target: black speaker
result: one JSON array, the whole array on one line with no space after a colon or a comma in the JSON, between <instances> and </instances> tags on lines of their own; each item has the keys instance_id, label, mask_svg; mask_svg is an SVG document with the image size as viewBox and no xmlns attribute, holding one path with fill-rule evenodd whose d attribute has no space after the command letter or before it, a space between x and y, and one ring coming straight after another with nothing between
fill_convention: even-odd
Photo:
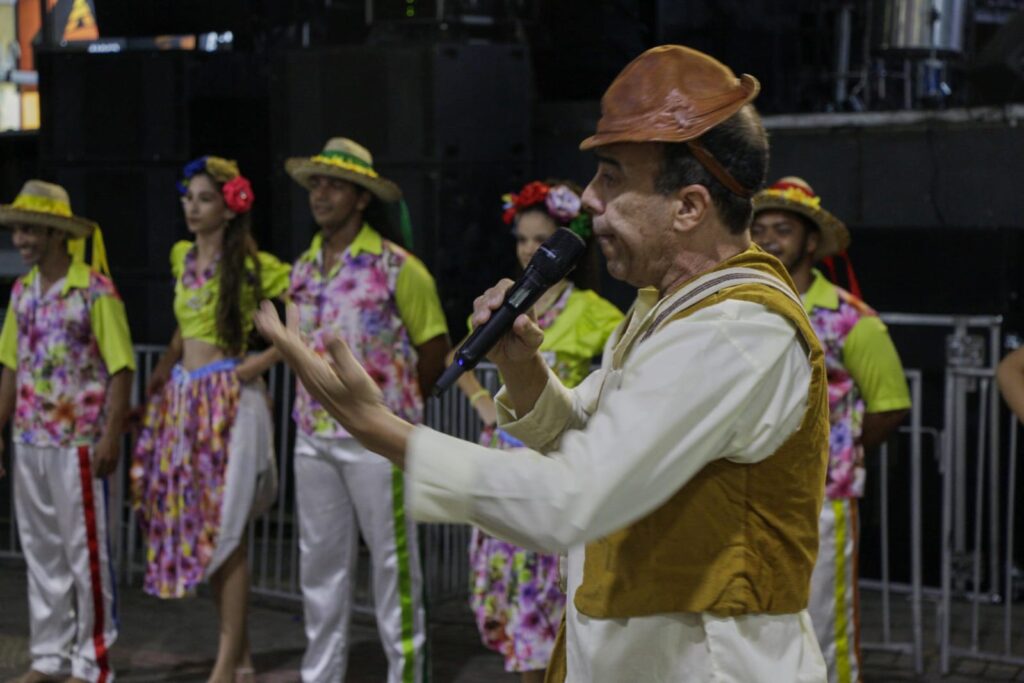
<instances>
[{"instance_id":1,"label":"black speaker","mask_svg":"<svg viewBox=\"0 0 1024 683\"><path fill-rule=\"evenodd\" d=\"M998 29L979 51L977 57L970 66L968 76L974 89L974 100L979 104L1018 102L1024 100L1024 11L1016 13Z\"/></svg>"},{"instance_id":2,"label":"black speaker","mask_svg":"<svg viewBox=\"0 0 1024 683\"><path fill-rule=\"evenodd\" d=\"M219 0L212 2L201 0L98 0L94 3L97 22L103 36L144 36L200 33L207 32L242 31L247 25L250 17L263 3L252 0ZM285 0L279 4L288 4Z\"/></svg>"},{"instance_id":3,"label":"black speaker","mask_svg":"<svg viewBox=\"0 0 1024 683\"><path fill-rule=\"evenodd\" d=\"M91 55L86 53L53 51L38 54L42 109L40 137L40 155L48 161L108 161L182 159L188 155L189 129L187 111L186 52L129 53L106 55Z\"/></svg>"},{"instance_id":4,"label":"black speaker","mask_svg":"<svg viewBox=\"0 0 1024 683\"><path fill-rule=\"evenodd\" d=\"M513 45L420 45L351 47L287 52L274 62L271 89L271 135L274 154L275 226L292 228L292 254L304 250L313 231L305 192L286 176L282 167L287 157L315 155L330 137L345 136L355 140L372 151L377 169L402 187L412 217L416 252L444 283L450 279L441 271L458 261L463 266L490 256L469 253L450 256L468 239L475 246L486 243L480 217L492 215L499 224L501 194L517 188L525 178L529 165L531 118L530 69L527 49Z\"/></svg>"},{"instance_id":5,"label":"black speaker","mask_svg":"<svg viewBox=\"0 0 1024 683\"><path fill-rule=\"evenodd\" d=\"M171 246L178 240L187 238L175 184L181 174L178 163L146 164L135 162L128 164L62 164L43 168L45 176L64 186L70 195L75 212L96 221L101 227L114 280L126 305L134 341L166 343L174 329L172 305L173 291L168 258Z\"/></svg>"},{"instance_id":6,"label":"black speaker","mask_svg":"<svg viewBox=\"0 0 1024 683\"><path fill-rule=\"evenodd\" d=\"M460 162L526 158L529 145L530 67L526 48L514 45L446 45L400 46L388 45L288 51L272 65L272 99L278 131L275 147L282 157L319 151L328 137L343 135L364 144L379 162Z\"/></svg>"}]
</instances>

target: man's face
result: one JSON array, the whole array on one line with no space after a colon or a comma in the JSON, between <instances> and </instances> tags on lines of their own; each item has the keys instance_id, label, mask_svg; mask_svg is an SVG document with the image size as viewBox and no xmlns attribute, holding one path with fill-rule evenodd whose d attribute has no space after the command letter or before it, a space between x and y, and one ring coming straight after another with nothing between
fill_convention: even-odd
<instances>
[{"instance_id":1,"label":"man's face","mask_svg":"<svg viewBox=\"0 0 1024 683\"><path fill-rule=\"evenodd\" d=\"M597 149L598 170L582 195L584 208L593 216L594 235L606 259L609 274L636 287L659 286L672 260L673 252L669 241L672 236L673 217L677 204L673 197L660 195L655 189L655 180L662 164L662 151L659 145L651 143L620 143Z\"/></svg>"},{"instance_id":2,"label":"man's face","mask_svg":"<svg viewBox=\"0 0 1024 683\"><path fill-rule=\"evenodd\" d=\"M362 213L371 199L370 193L361 187L343 179L318 175L312 177L309 182L309 201L314 220L321 229L334 230L343 227Z\"/></svg>"},{"instance_id":3,"label":"man's face","mask_svg":"<svg viewBox=\"0 0 1024 683\"><path fill-rule=\"evenodd\" d=\"M14 225L12 233L12 243L19 252L25 264L30 267L37 265L50 255L54 250L65 248L63 233L57 230L39 226L25 225Z\"/></svg>"},{"instance_id":4,"label":"man's face","mask_svg":"<svg viewBox=\"0 0 1024 683\"><path fill-rule=\"evenodd\" d=\"M754 242L781 261L786 268L791 272L803 263L805 259L812 260L818 245L818 233L807 229L806 225L797 214L782 210L767 210L758 213L754 218L751 228L751 236Z\"/></svg>"}]
</instances>

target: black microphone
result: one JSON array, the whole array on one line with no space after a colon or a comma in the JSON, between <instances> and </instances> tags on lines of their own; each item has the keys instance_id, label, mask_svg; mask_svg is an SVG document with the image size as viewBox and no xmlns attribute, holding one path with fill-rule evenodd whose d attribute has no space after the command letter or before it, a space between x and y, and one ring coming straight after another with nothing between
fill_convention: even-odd
<instances>
[{"instance_id":1,"label":"black microphone","mask_svg":"<svg viewBox=\"0 0 1024 683\"><path fill-rule=\"evenodd\" d=\"M566 228L559 228L535 252L520 278L507 293L504 301L485 323L476 328L455 353L454 362L447 367L434 386L433 395L438 396L450 387L464 372L472 370L486 355L502 336L508 332L519 315L528 311L545 291L566 277L586 248L586 243L580 236Z\"/></svg>"}]
</instances>

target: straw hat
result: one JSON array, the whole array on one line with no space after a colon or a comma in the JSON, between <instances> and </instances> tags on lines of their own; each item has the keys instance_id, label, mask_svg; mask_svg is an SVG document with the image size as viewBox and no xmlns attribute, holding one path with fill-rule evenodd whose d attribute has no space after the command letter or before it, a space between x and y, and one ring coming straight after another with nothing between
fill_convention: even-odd
<instances>
[{"instance_id":1,"label":"straw hat","mask_svg":"<svg viewBox=\"0 0 1024 683\"><path fill-rule=\"evenodd\" d=\"M16 225L29 225L49 227L65 231L73 238L86 238L99 228L95 222L73 215L68 194L64 188L56 184L33 179L26 182L12 204L0 206L0 226L10 228Z\"/></svg>"},{"instance_id":2,"label":"straw hat","mask_svg":"<svg viewBox=\"0 0 1024 683\"><path fill-rule=\"evenodd\" d=\"M851 241L849 232L845 224L820 206L821 200L806 181L796 176L789 176L781 179L755 195L752 200L754 214L770 210L780 210L794 212L805 217L818 227L821 236L815 257L821 259L840 253L848 247Z\"/></svg>"},{"instance_id":3,"label":"straw hat","mask_svg":"<svg viewBox=\"0 0 1024 683\"><path fill-rule=\"evenodd\" d=\"M365 188L383 201L392 202L399 200L403 194L395 183L381 176L374 170L372 155L365 147L347 138L338 137L329 139L322 152L312 157L299 157L289 158L285 164L286 172L301 185L308 188L310 178L317 175L340 178Z\"/></svg>"}]
</instances>

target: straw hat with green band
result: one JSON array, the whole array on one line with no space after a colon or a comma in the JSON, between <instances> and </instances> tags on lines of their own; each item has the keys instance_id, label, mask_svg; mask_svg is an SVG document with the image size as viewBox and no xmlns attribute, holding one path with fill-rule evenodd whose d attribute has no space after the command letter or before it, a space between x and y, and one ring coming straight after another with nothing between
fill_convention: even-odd
<instances>
[{"instance_id":1,"label":"straw hat with green band","mask_svg":"<svg viewBox=\"0 0 1024 683\"><path fill-rule=\"evenodd\" d=\"M380 199L386 202L398 201L402 195L401 191L395 183L381 176L373 169L373 157L366 148L347 138L331 138L320 153L312 157L301 157L289 158L284 165L287 173L300 184L308 188L310 178L317 175L340 178L364 187Z\"/></svg>"},{"instance_id":2,"label":"straw hat with green band","mask_svg":"<svg viewBox=\"0 0 1024 683\"><path fill-rule=\"evenodd\" d=\"M399 202L399 219L402 238L407 248L413 249L413 236L408 207L402 199L402 192L395 183L381 176L373 167L373 159L371 153L363 146L348 138L337 137L330 139L320 153L312 157L297 157L286 159L285 168L287 173L302 186L308 189L310 179L315 176L323 176L339 178L363 187L384 202Z\"/></svg>"},{"instance_id":3,"label":"straw hat with green band","mask_svg":"<svg viewBox=\"0 0 1024 683\"><path fill-rule=\"evenodd\" d=\"M845 224L820 206L821 200L806 181L799 177L789 176L781 179L753 196L752 201L754 214L771 210L778 210L794 212L807 218L818 228L821 236L815 257L820 260L843 252L850 245L850 234Z\"/></svg>"},{"instance_id":4,"label":"straw hat with green band","mask_svg":"<svg viewBox=\"0 0 1024 683\"><path fill-rule=\"evenodd\" d=\"M34 179L26 182L14 201L7 205L0 205L0 226L9 229L17 225L48 227L66 232L69 236L68 251L74 262L85 262L85 238L93 237L91 262L94 269L109 276L109 270L102 234L98 224L88 219L73 215L68 194L60 185Z\"/></svg>"}]
</instances>

